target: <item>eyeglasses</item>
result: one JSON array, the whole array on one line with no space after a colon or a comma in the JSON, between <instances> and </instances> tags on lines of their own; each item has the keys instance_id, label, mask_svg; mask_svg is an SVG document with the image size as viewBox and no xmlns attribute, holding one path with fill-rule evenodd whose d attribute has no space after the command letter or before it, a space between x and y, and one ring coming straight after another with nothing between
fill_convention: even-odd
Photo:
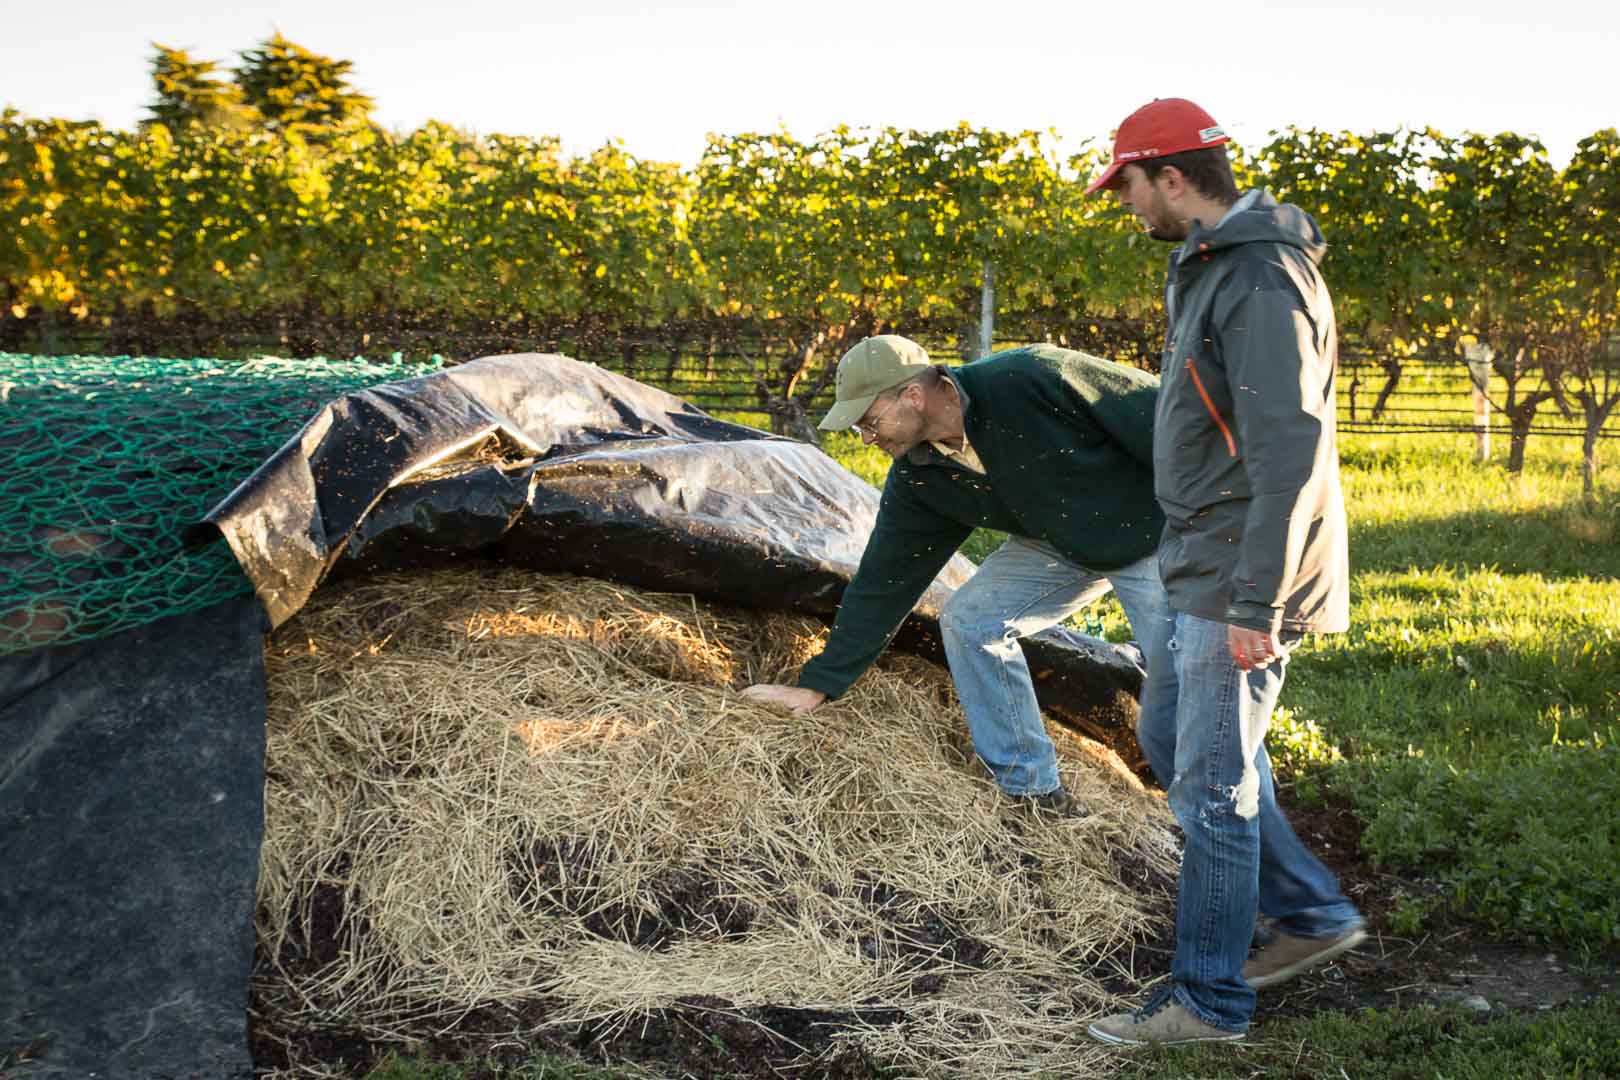
<instances>
[{"instance_id":1,"label":"eyeglasses","mask_svg":"<svg viewBox=\"0 0 1620 1080\"><path fill-rule=\"evenodd\" d=\"M859 437L869 436L876 438L879 434L877 427L881 420L899 399L895 397L889 400L885 408L875 415L856 423L850 430Z\"/></svg>"}]
</instances>

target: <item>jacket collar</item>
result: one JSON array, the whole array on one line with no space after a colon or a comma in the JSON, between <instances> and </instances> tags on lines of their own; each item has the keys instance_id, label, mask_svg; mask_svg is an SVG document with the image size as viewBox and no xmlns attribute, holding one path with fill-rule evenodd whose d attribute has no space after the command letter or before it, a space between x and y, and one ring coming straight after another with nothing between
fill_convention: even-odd
<instances>
[{"instance_id":1,"label":"jacket collar","mask_svg":"<svg viewBox=\"0 0 1620 1080\"><path fill-rule=\"evenodd\" d=\"M1171 253L1171 266L1190 268L1221 251L1252 243L1275 243L1297 248L1315 263L1319 263L1326 251L1326 242L1316 223L1306 212L1291 204L1280 203L1266 191L1256 189L1247 193L1212 227L1196 221L1186 240Z\"/></svg>"}]
</instances>

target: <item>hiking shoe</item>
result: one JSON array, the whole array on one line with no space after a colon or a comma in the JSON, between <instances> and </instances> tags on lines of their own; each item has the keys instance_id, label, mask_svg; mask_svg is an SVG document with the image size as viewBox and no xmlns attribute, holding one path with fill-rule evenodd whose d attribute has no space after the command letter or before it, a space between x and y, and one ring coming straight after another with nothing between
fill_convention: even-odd
<instances>
[{"instance_id":1,"label":"hiking shoe","mask_svg":"<svg viewBox=\"0 0 1620 1080\"><path fill-rule=\"evenodd\" d=\"M1139 1010L1112 1015L1088 1025L1088 1033L1096 1039L1112 1045L1174 1045L1201 1042L1243 1040L1245 1033L1226 1030L1207 1024L1180 1004L1172 1000L1164 1000Z\"/></svg>"},{"instance_id":2,"label":"hiking shoe","mask_svg":"<svg viewBox=\"0 0 1620 1080\"><path fill-rule=\"evenodd\" d=\"M1040 814L1063 818L1077 817L1082 815L1080 809L1072 794L1061 785L1051 791L1040 795L1025 795L1018 797Z\"/></svg>"},{"instance_id":3,"label":"hiking shoe","mask_svg":"<svg viewBox=\"0 0 1620 1080\"><path fill-rule=\"evenodd\" d=\"M1281 983L1330 960L1362 943L1366 938L1365 928L1358 926L1335 936L1322 938L1305 938L1278 931L1272 941L1263 947L1244 965L1243 976L1252 988L1258 989Z\"/></svg>"}]
</instances>

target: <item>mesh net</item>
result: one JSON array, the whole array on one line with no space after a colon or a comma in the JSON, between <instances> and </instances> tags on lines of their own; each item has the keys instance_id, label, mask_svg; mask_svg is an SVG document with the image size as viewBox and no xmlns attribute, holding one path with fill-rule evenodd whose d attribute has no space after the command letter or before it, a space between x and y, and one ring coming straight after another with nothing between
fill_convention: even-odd
<instances>
[{"instance_id":1,"label":"mesh net","mask_svg":"<svg viewBox=\"0 0 1620 1080\"><path fill-rule=\"evenodd\" d=\"M178 538L289 438L327 401L357 389L427 373L443 362L258 358L244 361L0 354L0 449L8 465L0 477L0 654L96 638L176 614L195 611L252 588L223 541L187 550Z\"/></svg>"}]
</instances>

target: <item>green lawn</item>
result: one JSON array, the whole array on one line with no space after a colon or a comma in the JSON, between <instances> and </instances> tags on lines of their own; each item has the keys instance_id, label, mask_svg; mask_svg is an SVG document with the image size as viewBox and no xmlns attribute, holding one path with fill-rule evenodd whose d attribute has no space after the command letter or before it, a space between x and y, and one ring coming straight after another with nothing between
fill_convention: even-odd
<instances>
[{"instance_id":1,"label":"green lawn","mask_svg":"<svg viewBox=\"0 0 1620 1080\"><path fill-rule=\"evenodd\" d=\"M1620 1075L1620 1002L1608 997L1591 1004L1532 1014L1481 1016L1460 1006L1322 1013L1312 1017L1264 1025L1245 1043L1135 1050L1120 1054L1120 1076L1161 1080L1352 1080L1599 1080Z\"/></svg>"},{"instance_id":2,"label":"green lawn","mask_svg":"<svg viewBox=\"0 0 1620 1080\"><path fill-rule=\"evenodd\" d=\"M1285 696L1294 722L1315 724L1337 751L1336 760L1304 763L1292 773L1305 792L1347 801L1367 824L1363 849L1383 866L1434 873L1446 884L1449 912L1521 939L1538 937L1595 950L1620 947L1620 556L1620 484L1610 475L1591 508L1581 502L1577 445L1571 441L1535 443L1522 476L1470 462L1462 437L1360 436L1346 439L1343 473L1351 519L1352 631L1314 641L1292 670Z\"/></svg>"}]
</instances>

